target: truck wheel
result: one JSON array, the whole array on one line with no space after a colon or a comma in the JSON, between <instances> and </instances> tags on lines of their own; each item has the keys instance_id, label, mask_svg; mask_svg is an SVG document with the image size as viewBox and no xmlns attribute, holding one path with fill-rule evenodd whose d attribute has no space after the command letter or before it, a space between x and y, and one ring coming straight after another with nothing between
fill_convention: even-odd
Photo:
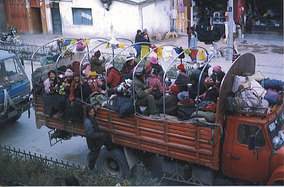
<instances>
[{"instance_id":1,"label":"truck wheel","mask_svg":"<svg viewBox=\"0 0 284 187\"><path fill-rule=\"evenodd\" d=\"M13 117L8 120L9 123L14 123L21 117L22 113L21 113L17 114L17 115Z\"/></svg>"},{"instance_id":2,"label":"truck wheel","mask_svg":"<svg viewBox=\"0 0 284 187\"><path fill-rule=\"evenodd\" d=\"M103 148L101 151L97 161L97 167L100 172L112 177L121 178L127 177L130 175L130 171L126 158L124 154L121 150L117 148L113 149L110 151L107 150L107 148Z\"/></svg>"}]
</instances>

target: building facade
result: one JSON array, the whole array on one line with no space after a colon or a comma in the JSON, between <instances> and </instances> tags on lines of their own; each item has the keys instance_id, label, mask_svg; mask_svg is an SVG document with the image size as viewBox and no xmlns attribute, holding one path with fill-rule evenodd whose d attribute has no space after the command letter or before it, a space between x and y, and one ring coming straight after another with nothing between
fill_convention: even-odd
<instances>
[{"instance_id":1,"label":"building facade","mask_svg":"<svg viewBox=\"0 0 284 187\"><path fill-rule=\"evenodd\" d=\"M103 2L107 2L109 0L24 0L3 0L7 27L11 26L17 28L18 32L52 34L58 34L82 36L96 36L109 37L113 36L118 37L134 38L137 30L147 28L150 36L153 36L159 33L165 33L169 31L171 26L171 12L173 0L113 0L107 9Z\"/></svg>"}]
</instances>

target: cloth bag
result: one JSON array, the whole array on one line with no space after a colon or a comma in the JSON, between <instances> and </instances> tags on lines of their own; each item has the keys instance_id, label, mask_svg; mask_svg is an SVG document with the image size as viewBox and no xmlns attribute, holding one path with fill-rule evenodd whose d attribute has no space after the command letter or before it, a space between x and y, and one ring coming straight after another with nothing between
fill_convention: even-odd
<instances>
[{"instance_id":1,"label":"cloth bag","mask_svg":"<svg viewBox=\"0 0 284 187\"><path fill-rule=\"evenodd\" d=\"M234 78L232 89L232 92L235 93L238 91L240 85L244 84L245 82L246 84L246 77L236 75Z\"/></svg>"}]
</instances>

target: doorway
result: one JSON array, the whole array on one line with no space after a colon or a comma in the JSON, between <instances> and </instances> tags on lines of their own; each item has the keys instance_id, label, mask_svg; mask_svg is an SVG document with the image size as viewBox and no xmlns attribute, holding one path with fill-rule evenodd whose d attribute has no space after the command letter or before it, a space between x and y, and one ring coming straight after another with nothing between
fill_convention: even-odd
<instances>
[{"instance_id":1,"label":"doorway","mask_svg":"<svg viewBox=\"0 0 284 187\"><path fill-rule=\"evenodd\" d=\"M36 34L42 33L42 26L41 15L40 8L31 8L31 15L32 23L33 33Z\"/></svg>"},{"instance_id":2,"label":"doorway","mask_svg":"<svg viewBox=\"0 0 284 187\"><path fill-rule=\"evenodd\" d=\"M52 21L53 29L53 33L56 34L62 34L61 15L60 17L59 3L53 3L53 7L51 9Z\"/></svg>"}]
</instances>

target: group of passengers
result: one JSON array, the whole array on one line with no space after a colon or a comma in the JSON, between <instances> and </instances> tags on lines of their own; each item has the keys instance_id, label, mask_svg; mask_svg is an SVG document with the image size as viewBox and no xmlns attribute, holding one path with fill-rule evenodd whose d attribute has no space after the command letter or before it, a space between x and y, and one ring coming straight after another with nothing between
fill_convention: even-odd
<instances>
[{"instance_id":1,"label":"group of passengers","mask_svg":"<svg viewBox=\"0 0 284 187\"><path fill-rule=\"evenodd\" d=\"M55 116L57 118L63 117L70 122L82 122L83 116L82 102L80 100L83 96L83 101L91 103L93 105L103 105L108 108L115 110L119 113L119 118L133 114L133 100L135 99L136 110L140 113L156 119L160 119L160 113L163 112L163 80L164 72L156 57L148 57L149 64L144 68L138 67L135 72L135 76L134 85L132 81L134 68L137 66L134 56L128 56L120 71L113 66L113 64L107 63L103 66L105 59L99 60L101 55L100 51L96 51L88 63L80 68L80 63L76 61L67 67L62 67L58 68L58 77L53 69L48 72L48 77L44 83L44 92L43 97L45 112L49 117ZM198 81L202 66L187 73L185 66L182 63L177 66L178 71L178 75L174 83L165 81L166 105L166 113L172 115L177 115L179 105L183 107L188 106L194 108L196 100L198 85ZM212 111L212 107L214 108L218 98L220 84L225 74L222 70L220 66L213 67L212 75L208 77L208 67L205 71L200 84L200 107ZM105 103L107 96L111 102ZM141 106L145 106L143 111L140 110ZM136 95L134 99L133 93ZM185 119L181 116L180 119ZM135 92L133 90L133 84Z\"/></svg>"}]
</instances>

